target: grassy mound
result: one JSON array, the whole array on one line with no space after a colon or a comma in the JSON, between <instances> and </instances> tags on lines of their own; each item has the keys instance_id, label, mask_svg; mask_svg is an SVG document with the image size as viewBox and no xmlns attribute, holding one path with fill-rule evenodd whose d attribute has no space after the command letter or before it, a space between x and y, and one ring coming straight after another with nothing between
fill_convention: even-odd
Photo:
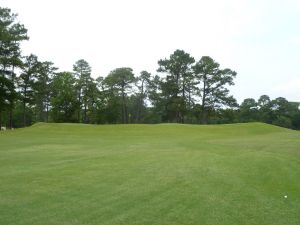
<instances>
[{"instance_id":1,"label":"grassy mound","mask_svg":"<svg viewBox=\"0 0 300 225\"><path fill-rule=\"evenodd\" d=\"M300 225L300 132L294 131L260 123L225 125L212 125L204 126L171 124L149 125L114 125L46 124L40 123L28 128L0 133L0 224L26 224L61 225L82 224L86 225L101 224L113 225L124 224L179 224L224 225L245 224Z\"/></svg>"}]
</instances>

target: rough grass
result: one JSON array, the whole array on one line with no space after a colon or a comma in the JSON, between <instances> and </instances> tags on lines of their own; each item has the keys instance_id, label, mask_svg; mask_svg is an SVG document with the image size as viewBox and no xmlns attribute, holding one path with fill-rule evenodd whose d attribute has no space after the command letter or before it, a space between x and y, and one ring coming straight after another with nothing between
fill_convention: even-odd
<instances>
[{"instance_id":1,"label":"rough grass","mask_svg":"<svg viewBox=\"0 0 300 225\"><path fill-rule=\"evenodd\" d=\"M250 225L300 225L300 132L258 123L245 124L200 126L167 124L153 125L108 125L102 126L70 124L38 124L28 128L0 133L0 224L48 225L141 224L153 224Z\"/></svg>"}]
</instances>

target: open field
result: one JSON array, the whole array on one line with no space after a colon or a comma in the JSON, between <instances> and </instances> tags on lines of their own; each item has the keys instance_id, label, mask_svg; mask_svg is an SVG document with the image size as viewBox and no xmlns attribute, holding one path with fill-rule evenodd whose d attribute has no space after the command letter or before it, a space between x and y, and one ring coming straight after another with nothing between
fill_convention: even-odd
<instances>
[{"instance_id":1,"label":"open field","mask_svg":"<svg viewBox=\"0 0 300 225\"><path fill-rule=\"evenodd\" d=\"M202 126L169 124L151 125L106 125L52 124L38 124L28 128L0 133L0 225L29 225L84 225L103 224L107 225L130 224L151 224L252 225L300 225L300 132L259 123Z\"/></svg>"}]
</instances>

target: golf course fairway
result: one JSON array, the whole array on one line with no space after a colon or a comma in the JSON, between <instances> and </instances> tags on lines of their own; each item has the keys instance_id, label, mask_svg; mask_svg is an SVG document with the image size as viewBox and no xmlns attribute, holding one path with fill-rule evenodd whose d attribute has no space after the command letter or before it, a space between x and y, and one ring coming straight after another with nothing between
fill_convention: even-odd
<instances>
[{"instance_id":1,"label":"golf course fairway","mask_svg":"<svg viewBox=\"0 0 300 225\"><path fill-rule=\"evenodd\" d=\"M145 225L300 225L300 132L260 123L221 125L192 125L170 124L144 125L94 125L72 124L54 124L38 123L32 127L0 132L0 225Z\"/></svg>"}]
</instances>

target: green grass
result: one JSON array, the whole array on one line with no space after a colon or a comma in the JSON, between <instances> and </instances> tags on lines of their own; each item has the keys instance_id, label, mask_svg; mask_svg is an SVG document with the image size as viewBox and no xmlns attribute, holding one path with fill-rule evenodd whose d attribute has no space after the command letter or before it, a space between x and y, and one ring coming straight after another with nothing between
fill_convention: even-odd
<instances>
[{"instance_id":1,"label":"green grass","mask_svg":"<svg viewBox=\"0 0 300 225\"><path fill-rule=\"evenodd\" d=\"M216 225L300 225L300 132L258 123L229 125L211 125L207 126L170 124L150 125L112 125L38 124L28 128L0 133L0 225L18 224L31 225L90 225L99 224L112 225L125 224Z\"/></svg>"}]
</instances>

